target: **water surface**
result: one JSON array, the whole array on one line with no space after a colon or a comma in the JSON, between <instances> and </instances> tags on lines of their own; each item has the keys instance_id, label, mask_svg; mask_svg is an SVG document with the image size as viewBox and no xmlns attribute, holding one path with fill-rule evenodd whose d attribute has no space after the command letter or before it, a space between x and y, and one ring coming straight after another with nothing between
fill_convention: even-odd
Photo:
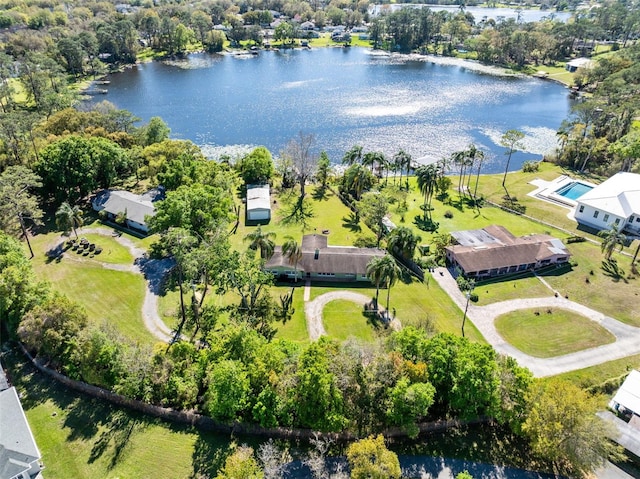
<instances>
[{"instance_id":1,"label":"water surface","mask_svg":"<svg viewBox=\"0 0 640 479\"><path fill-rule=\"evenodd\" d=\"M504 168L504 148L498 144L501 136L508 129L518 129L526 133L525 152L514 155L511 168L517 169L525 159L538 159L556 146L555 133L569 111L570 102L567 90L558 84L536 79L494 75L491 69L456 60L430 57L375 54L363 48L324 48L312 50L263 51L256 55L241 56L196 54L179 61L146 63L110 77L109 93L100 97L132 112L145 121L159 115L169 124L174 138L189 139L200 145L264 145L277 155L298 132L313 133L317 138L316 149L327 151L332 161L339 162L345 151L357 144L392 155L401 148L422 162L438 160L473 143L487 151L489 158L483 171L496 173Z\"/></svg>"}]
</instances>

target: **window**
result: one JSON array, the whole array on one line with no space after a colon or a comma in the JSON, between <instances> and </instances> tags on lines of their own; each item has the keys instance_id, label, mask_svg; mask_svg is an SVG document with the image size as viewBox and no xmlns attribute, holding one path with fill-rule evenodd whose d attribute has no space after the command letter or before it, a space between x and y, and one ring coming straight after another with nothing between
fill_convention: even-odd
<instances>
[{"instance_id":1,"label":"window","mask_svg":"<svg viewBox=\"0 0 640 479\"><path fill-rule=\"evenodd\" d=\"M617 218L614 223L617 227L620 223L620 220L621 219Z\"/></svg>"},{"instance_id":2,"label":"window","mask_svg":"<svg viewBox=\"0 0 640 479\"><path fill-rule=\"evenodd\" d=\"M605 214L603 220L605 223L608 222L609 218L609 214Z\"/></svg>"},{"instance_id":3,"label":"window","mask_svg":"<svg viewBox=\"0 0 640 479\"><path fill-rule=\"evenodd\" d=\"M637 217L636 219L637 220L635 221L640 223L640 217Z\"/></svg>"},{"instance_id":4,"label":"window","mask_svg":"<svg viewBox=\"0 0 640 479\"><path fill-rule=\"evenodd\" d=\"M629 223L632 223L634 219L634 217L632 214L629 219Z\"/></svg>"},{"instance_id":5,"label":"window","mask_svg":"<svg viewBox=\"0 0 640 479\"><path fill-rule=\"evenodd\" d=\"M598 218L599 212L600 211L596 210L593 215L593 218Z\"/></svg>"},{"instance_id":6,"label":"window","mask_svg":"<svg viewBox=\"0 0 640 479\"><path fill-rule=\"evenodd\" d=\"M584 205L580 205L579 212L582 213L584 212Z\"/></svg>"}]
</instances>

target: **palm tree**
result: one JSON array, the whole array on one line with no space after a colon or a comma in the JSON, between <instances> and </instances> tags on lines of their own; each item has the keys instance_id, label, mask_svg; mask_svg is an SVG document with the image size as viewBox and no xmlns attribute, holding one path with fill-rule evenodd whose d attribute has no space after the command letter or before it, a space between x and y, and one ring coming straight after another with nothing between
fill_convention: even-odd
<instances>
[{"instance_id":1,"label":"palm tree","mask_svg":"<svg viewBox=\"0 0 640 479\"><path fill-rule=\"evenodd\" d=\"M399 255L408 260L412 260L417 245L421 240L420 236L413 233L412 229L407 227L398 227L391 231L387 240L387 249L391 252Z\"/></svg>"},{"instance_id":2,"label":"palm tree","mask_svg":"<svg viewBox=\"0 0 640 479\"><path fill-rule=\"evenodd\" d=\"M272 232L263 232L261 229L261 225L259 225L254 232L248 234L244 237L244 241L250 241L249 249L256 251L259 250L261 258L266 261L273 255L275 244L273 240L276 236L276 234Z\"/></svg>"},{"instance_id":3,"label":"palm tree","mask_svg":"<svg viewBox=\"0 0 640 479\"><path fill-rule=\"evenodd\" d=\"M366 274L370 281L374 283L376 287L375 306L375 310L377 313L378 307L379 287L383 280L383 275L384 263L383 261L384 257L376 256L369 261L366 268Z\"/></svg>"},{"instance_id":4,"label":"palm tree","mask_svg":"<svg viewBox=\"0 0 640 479\"><path fill-rule=\"evenodd\" d=\"M625 235L621 231L621 226L612 225L611 229L606 230L602 230L598 232L598 236L602 238L601 250L605 255L605 257L608 261L615 250L616 246L620 245L620 250L621 252L627 239Z\"/></svg>"},{"instance_id":5,"label":"palm tree","mask_svg":"<svg viewBox=\"0 0 640 479\"><path fill-rule=\"evenodd\" d=\"M390 293L391 288L401 276L401 271L398 265L395 260L392 256L387 254L383 257L381 261L382 265L382 280L386 283L387 287L387 294L386 305L387 317L389 317L389 313Z\"/></svg>"},{"instance_id":6,"label":"palm tree","mask_svg":"<svg viewBox=\"0 0 640 479\"><path fill-rule=\"evenodd\" d=\"M83 212L77 205L72 207L68 202L63 202L56 212L56 223L58 227L65 231L69 231L69 229L73 229L73 230L77 239L78 237L76 228L82 226L84 222L83 219Z\"/></svg>"},{"instance_id":7,"label":"palm tree","mask_svg":"<svg viewBox=\"0 0 640 479\"><path fill-rule=\"evenodd\" d=\"M363 156L362 161L362 165L370 167L371 173L374 174L374 169L376 165L380 166L384 163L385 159L384 154L379 152L368 152ZM376 174L377 178L381 176L380 174Z\"/></svg>"},{"instance_id":8,"label":"palm tree","mask_svg":"<svg viewBox=\"0 0 640 479\"><path fill-rule=\"evenodd\" d=\"M476 179L474 191L473 200L477 207L478 204L477 199L477 192L479 180L480 171L481 171L482 164L485 158L485 153L481 150L476 150L476 155L478 167L476 177Z\"/></svg>"},{"instance_id":9,"label":"palm tree","mask_svg":"<svg viewBox=\"0 0 640 479\"><path fill-rule=\"evenodd\" d=\"M418 186L421 192L424 196L424 203L423 207L424 215L423 217L425 222L427 221L427 213L431 209L430 205L432 196L436 186L438 175L438 168L433 164L420 166L416 171Z\"/></svg>"},{"instance_id":10,"label":"palm tree","mask_svg":"<svg viewBox=\"0 0 640 479\"><path fill-rule=\"evenodd\" d=\"M285 242L282 247L282 253L284 257L288 260L289 264L294 265L295 275L295 281L296 283L298 278L297 269L297 265L299 261L302 257L302 250L300 246L296 240L290 236L287 236Z\"/></svg>"},{"instance_id":11,"label":"palm tree","mask_svg":"<svg viewBox=\"0 0 640 479\"><path fill-rule=\"evenodd\" d=\"M511 199L509 194L505 185L506 179L511 158L514 151L518 150L523 148L522 140L525 136L523 132L513 129L511 129L504 133L500 141L501 145L508 149L506 153L508 157L502 182L502 186L509 200Z\"/></svg>"},{"instance_id":12,"label":"palm tree","mask_svg":"<svg viewBox=\"0 0 640 479\"><path fill-rule=\"evenodd\" d=\"M356 163L360 163L362 159L363 154L363 150L362 146L356 145L346 152L342 159L342 164L352 165Z\"/></svg>"}]
</instances>

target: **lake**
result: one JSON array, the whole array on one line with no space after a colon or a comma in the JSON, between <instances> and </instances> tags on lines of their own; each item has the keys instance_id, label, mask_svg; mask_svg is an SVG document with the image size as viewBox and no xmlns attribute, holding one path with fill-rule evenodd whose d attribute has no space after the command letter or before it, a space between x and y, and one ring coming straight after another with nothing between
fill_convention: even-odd
<instances>
[{"instance_id":1,"label":"lake","mask_svg":"<svg viewBox=\"0 0 640 479\"><path fill-rule=\"evenodd\" d=\"M170 125L172 138L193 140L213 157L222 150L229 153L243 151L249 146L264 145L276 155L300 132L315 134L317 151L326 150L332 162L339 162L345 152L358 143L367 151L376 150L390 156L402 148L421 162L436 161L473 143L487 151L488 158L482 172L498 172L504 169L505 150L499 143L501 135L510 128L525 132L525 152L513 154L512 169L518 169L524 160L538 159L556 147L556 131L569 112L571 102L566 88L552 82L532 78L501 75L494 69L471 62L442 57L377 53L363 48L321 48L312 50L262 51L254 56L194 54L178 61L145 63L109 77L108 93L94 99L105 99L147 121L154 116L161 116Z\"/></svg>"}]
</instances>

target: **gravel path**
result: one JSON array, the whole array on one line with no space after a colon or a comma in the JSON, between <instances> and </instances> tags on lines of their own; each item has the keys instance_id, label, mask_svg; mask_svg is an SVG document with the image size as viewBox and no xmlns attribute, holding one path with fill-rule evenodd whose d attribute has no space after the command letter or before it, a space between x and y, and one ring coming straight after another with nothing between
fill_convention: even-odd
<instances>
[{"instance_id":1,"label":"gravel path","mask_svg":"<svg viewBox=\"0 0 640 479\"><path fill-rule=\"evenodd\" d=\"M371 301L371 297L350 291L333 291L319 296L312 301L305 303L305 311L308 333L311 341L315 341L321 336L327 334L324 328L322 320L322 313L324 308L329 302L340 299L350 301L363 306ZM395 318L390 322L390 327L395 330L399 330L401 326L399 321ZM380 307L379 309L384 312L384 308Z\"/></svg>"},{"instance_id":2,"label":"gravel path","mask_svg":"<svg viewBox=\"0 0 640 479\"><path fill-rule=\"evenodd\" d=\"M114 230L103 228L82 228L78 230L78 235L90 233L113 237L118 243L127 248L134 258L134 263L130 265L114 264L97 261L103 268L143 275L147 282L147 286L141 312L144 324L154 337L165 342L170 342L173 338L173 333L162 320L158 312L158 297L161 291L162 280L173 266L173 260L169 259L155 260L148 258L145 250L136 246L130 239L119 236L114 236ZM64 257L76 261L83 261L71 254ZM61 237L57 240L57 244L66 238Z\"/></svg>"},{"instance_id":3,"label":"gravel path","mask_svg":"<svg viewBox=\"0 0 640 479\"><path fill-rule=\"evenodd\" d=\"M538 377L550 376L588 367L640 353L640 328L630 326L580 304L561 297L549 296L549 297L508 300L484 306L469 305L467 316L491 345L499 352L516 358L521 365L527 367ZM558 308L576 312L601 325L616 337L616 341L613 343L553 358L537 358L526 354L507 343L498 332L494 324L495 318L508 312L532 308ZM432 275L463 312L466 304L466 298L458 288L454 278L446 268L437 268Z\"/></svg>"}]
</instances>

